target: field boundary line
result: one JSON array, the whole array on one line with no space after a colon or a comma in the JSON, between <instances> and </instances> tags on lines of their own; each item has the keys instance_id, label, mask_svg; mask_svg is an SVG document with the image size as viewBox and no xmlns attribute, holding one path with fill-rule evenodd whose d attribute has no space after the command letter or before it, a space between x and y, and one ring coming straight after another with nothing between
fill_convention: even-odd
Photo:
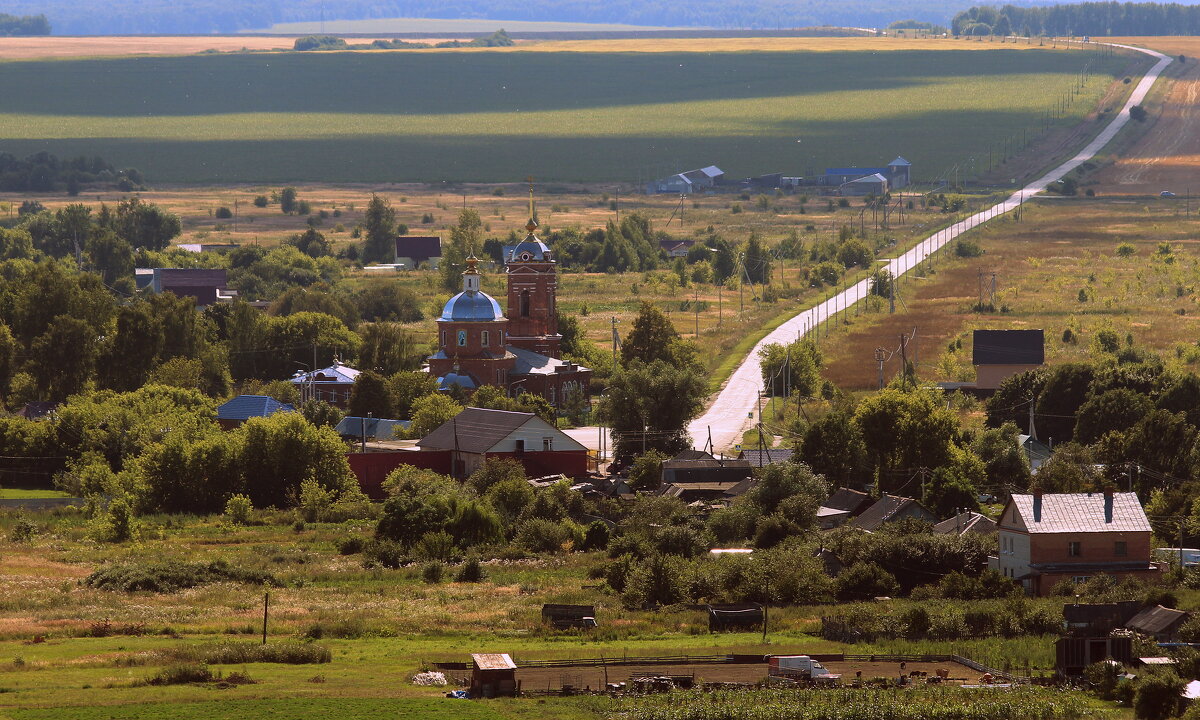
<instances>
[{"instance_id":1,"label":"field boundary line","mask_svg":"<svg viewBox=\"0 0 1200 720\"><path fill-rule=\"evenodd\" d=\"M688 428L695 447L704 447L711 435L713 452L732 448L751 424L762 385L759 351L767 345L788 343L805 335L808 331L835 314L865 299L869 292L870 279L864 279L821 303L792 317L760 340L733 372L711 405ZM1149 49L1111 42L1113 47L1139 52L1158 59L1156 63L1144 74L1122 108L1103 130L1070 159L1055 167L1037 180L1019 189L998 204L986 208L920 241L912 249L882 265L897 279L910 271L963 234L1017 208L1097 155L1130 121L1130 109L1142 102L1162 73L1175 60L1171 56Z\"/></svg>"}]
</instances>

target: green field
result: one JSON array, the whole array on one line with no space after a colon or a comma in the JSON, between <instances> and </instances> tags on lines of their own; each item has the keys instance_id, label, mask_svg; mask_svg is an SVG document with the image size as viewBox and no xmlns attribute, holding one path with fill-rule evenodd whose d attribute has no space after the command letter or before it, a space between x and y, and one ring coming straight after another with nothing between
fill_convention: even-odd
<instances>
[{"instance_id":1,"label":"green field","mask_svg":"<svg viewBox=\"0 0 1200 720\"><path fill-rule=\"evenodd\" d=\"M143 170L152 182L270 182L509 181L529 175L552 182L637 182L694 167L718 164L732 177L774 172L805 175L828 166L877 165L902 154L914 163L917 178L938 178L955 166L983 171L991 148L1011 136L1037 137L1044 112L1075 85L1081 69L1090 62L1091 78L1059 125L1070 125L1086 114L1115 77L1131 72L1129 58L1103 59L1088 51L945 41L944 49L911 49L896 40L890 51L768 52L422 52L277 53L8 62L0 64L1 150L21 155L44 149L61 156L94 155Z\"/></svg>"},{"instance_id":2,"label":"green field","mask_svg":"<svg viewBox=\"0 0 1200 720\"><path fill-rule=\"evenodd\" d=\"M340 34L389 33L411 33L476 32L489 34L502 28L509 32L591 32L668 30L673 28L612 23L557 22L498 20L473 18L467 19L414 18L373 18L358 20L337 20L277 23L261 32L285 34L333 33ZM700 28L687 28L693 31Z\"/></svg>"}]
</instances>

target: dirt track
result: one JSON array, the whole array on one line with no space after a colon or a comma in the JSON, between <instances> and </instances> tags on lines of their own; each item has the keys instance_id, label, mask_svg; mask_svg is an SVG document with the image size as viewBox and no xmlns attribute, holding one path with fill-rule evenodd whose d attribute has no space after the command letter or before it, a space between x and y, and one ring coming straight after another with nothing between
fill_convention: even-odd
<instances>
[{"instance_id":1,"label":"dirt track","mask_svg":"<svg viewBox=\"0 0 1200 720\"><path fill-rule=\"evenodd\" d=\"M632 677L671 675L694 675L696 682L754 683L766 678L768 666L764 663L748 664L649 665L645 666L627 665L611 666L607 668L608 683L626 682ZM565 685L595 689L603 687L605 682L605 672L603 667L568 667L564 668L526 668L518 670L517 677L525 691L556 690ZM833 673L842 674L844 683L852 682L860 670L864 679L879 677L895 678L902 673L899 662L825 662L825 666ZM922 671L933 677L939 668L949 670L951 683L975 682L981 673L953 662L935 663L908 662L903 672Z\"/></svg>"},{"instance_id":2,"label":"dirt track","mask_svg":"<svg viewBox=\"0 0 1200 720\"><path fill-rule=\"evenodd\" d=\"M1101 183L1097 191L1107 195L1153 195L1167 189L1182 195L1193 182L1200 189L1200 104L1200 60L1196 60L1196 53L1200 53L1200 40L1193 38L1132 38L1133 43L1176 55L1187 55L1186 63L1173 66L1165 99L1152 124L1133 146L1122 152L1122 157L1095 177Z\"/></svg>"}]
</instances>

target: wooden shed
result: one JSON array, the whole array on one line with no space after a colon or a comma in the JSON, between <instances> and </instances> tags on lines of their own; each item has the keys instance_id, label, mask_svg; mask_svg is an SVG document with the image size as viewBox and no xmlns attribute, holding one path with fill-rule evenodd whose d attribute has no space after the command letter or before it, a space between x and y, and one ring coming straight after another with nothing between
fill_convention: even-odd
<instances>
[{"instance_id":1,"label":"wooden shed","mask_svg":"<svg viewBox=\"0 0 1200 720\"><path fill-rule=\"evenodd\" d=\"M504 696L516 696L519 689L515 676L517 667L509 654L495 653L472 654L472 672L470 693L473 698L488 698Z\"/></svg>"},{"instance_id":2,"label":"wooden shed","mask_svg":"<svg viewBox=\"0 0 1200 720\"><path fill-rule=\"evenodd\" d=\"M735 630L743 630L753 627L761 627L764 620L764 610L762 605L758 603L739 603L735 604L708 604L709 627L710 631Z\"/></svg>"},{"instance_id":3,"label":"wooden shed","mask_svg":"<svg viewBox=\"0 0 1200 720\"><path fill-rule=\"evenodd\" d=\"M1069 677L1082 675L1086 667L1094 663L1106 660L1113 660L1124 665L1131 665L1133 661L1132 637L1128 635L1112 635L1105 637L1066 637L1056 640L1056 672L1060 675Z\"/></svg>"}]
</instances>

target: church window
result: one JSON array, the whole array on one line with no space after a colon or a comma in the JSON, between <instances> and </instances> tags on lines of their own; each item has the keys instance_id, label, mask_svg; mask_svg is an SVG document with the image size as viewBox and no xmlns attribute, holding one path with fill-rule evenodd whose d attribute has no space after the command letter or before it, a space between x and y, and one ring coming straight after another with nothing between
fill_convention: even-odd
<instances>
[{"instance_id":1,"label":"church window","mask_svg":"<svg viewBox=\"0 0 1200 720\"><path fill-rule=\"evenodd\" d=\"M441 342L442 346L446 346L448 344L448 340L447 331L443 330L441 334Z\"/></svg>"},{"instance_id":2,"label":"church window","mask_svg":"<svg viewBox=\"0 0 1200 720\"><path fill-rule=\"evenodd\" d=\"M549 389L549 402L552 406L556 404L556 392L554 387Z\"/></svg>"},{"instance_id":3,"label":"church window","mask_svg":"<svg viewBox=\"0 0 1200 720\"><path fill-rule=\"evenodd\" d=\"M529 317L529 301L530 303L529 292L526 290L522 290L519 300L519 315L522 317Z\"/></svg>"},{"instance_id":4,"label":"church window","mask_svg":"<svg viewBox=\"0 0 1200 720\"><path fill-rule=\"evenodd\" d=\"M467 330L458 330L457 341L458 346L462 347L467 345Z\"/></svg>"},{"instance_id":5,"label":"church window","mask_svg":"<svg viewBox=\"0 0 1200 720\"><path fill-rule=\"evenodd\" d=\"M489 346L489 331L484 330L481 334L481 342L482 346L487 347Z\"/></svg>"}]
</instances>

